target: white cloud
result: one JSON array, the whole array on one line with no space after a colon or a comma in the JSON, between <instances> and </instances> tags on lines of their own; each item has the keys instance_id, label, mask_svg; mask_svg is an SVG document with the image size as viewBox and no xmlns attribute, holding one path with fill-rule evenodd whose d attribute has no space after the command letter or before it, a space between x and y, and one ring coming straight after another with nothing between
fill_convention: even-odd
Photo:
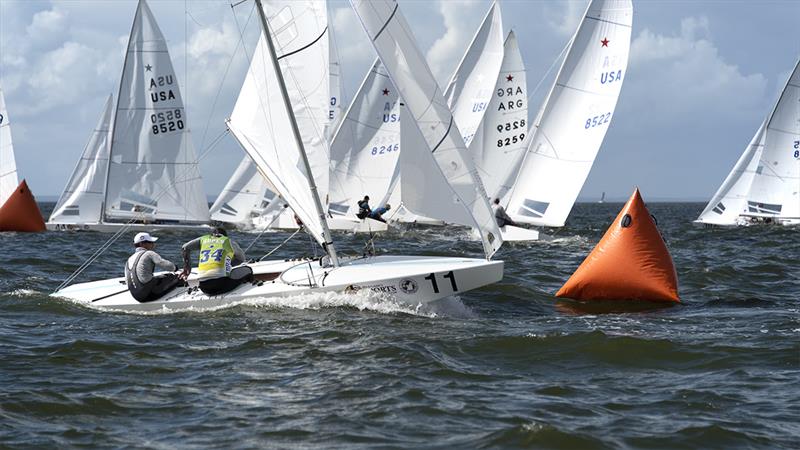
<instances>
[{"instance_id":1,"label":"white cloud","mask_svg":"<svg viewBox=\"0 0 800 450\"><path fill-rule=\"evenodd\" d=\"M451 76L480 23L480 19L476 22L475 18L484 16L485 11L481 12L485 3L476 1L463 1L441 0L439 4L439 11L443 17L445 29L444 34L433 43L426 56L427 60L434 75L444 89L447 82L447 77Z\"/></svg>"},{"instance_id":2,"label":"white cloud","mask_svg":"<svg viewBox=\"0 0 800 450\"><path fill-rule=\"evenodd\" d=\"M571 36L575 31L582 17L582 13L586 7L586 3L582 1L568 1L564 2L559 2L554 5L546 4L544 10L544 17L547 25L558 33L563 36Z\"/></svg>"},{"instance_id":3,"label":"white cloud","mask_svg":"<svg viewBox=\"0 0 800 450\"><path fill-rule=\"evenodd\" d=\"M714 108L732 113L745 112L753 108L760 108L767 83L766 78L761 74L743 74L738 66L726 62L711 39L709 20L704 17L690 17L682 19L679 33L671 35L657 34L646 28L632 41L629 74L625 88L629 99L636 98L636 103L668 106L666 112L677 114Z\"/></svg>"},{"instance_id":4,"label":"white cloud","mask_svg":"<svg viewBox=\"0 0 800 450\"><path fill-rule=\"evenodd\" d=\"M332 14L333 36L339 55L340 62L347 61L349 67L359 68L356 70L349 70L346 75L354 76L360 81L369 69L372 63L377 56L364 31L362 26L354 12L349 6L334 9ZM353 91L347 94L354 95Z\"/></svg>"},{"instance_id":5,"label":"white cloud","mask_svg":"<svg viewBox=\"0 0 800 450\"><path fill-rule=\"evenodd\" d=\"M26 31L29 37L34 40L49 36L57 36L64 32L66 28L68 16L67 12L62 10L57 7L53 7L53 9L46 10L38 12L33 16L31 24L27 26Z\"/></svg>"}]
</instances>

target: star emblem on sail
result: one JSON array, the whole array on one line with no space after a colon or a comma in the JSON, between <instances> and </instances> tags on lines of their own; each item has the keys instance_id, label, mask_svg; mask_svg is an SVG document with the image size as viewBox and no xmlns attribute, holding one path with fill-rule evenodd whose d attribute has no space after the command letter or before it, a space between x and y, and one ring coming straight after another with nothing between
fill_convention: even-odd
<instances>
[{"instance_id":1,"label":"star emblem on sail","mask_svg":"<svg viewBox=\"0 0 800 450\"><path fill-rule=\"evenodd\" d=\"M592 0L588 5L548 94L525 138L525 151L519 153L520 159L513 164L518 169L505 184L508 190L500 201L515 222L531 225L553 227L563 226L591 169L609 127L620 93L628 63L633 15L631 0ZM615 56L608 67L603 66L606 50L611 41L615 42Z\"/></svg>"}]
</instances>

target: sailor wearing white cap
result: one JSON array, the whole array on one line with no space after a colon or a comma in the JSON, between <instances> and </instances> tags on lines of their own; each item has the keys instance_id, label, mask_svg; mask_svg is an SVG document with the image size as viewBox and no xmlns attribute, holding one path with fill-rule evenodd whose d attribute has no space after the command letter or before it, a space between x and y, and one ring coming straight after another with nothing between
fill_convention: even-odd
<instances>
[{"instance_id":1,"label":"sailor wearing white cap","mask_svg":"<svg viewBox=\"0 0 800 450\"><path fill-rule=\"evenodd\" d=\"M139 232L134 238L133 243L136 248L134 254L130 256L125 265L125 276L128 288L134 298L141 302L148 302L160 298L181 283L181 279L175 273L168 273L157 276L153 275L155 268L172 272L176 270L175 264L163 258L153 250L158 239L145 232Z\"/></svg>"}]
</instances>

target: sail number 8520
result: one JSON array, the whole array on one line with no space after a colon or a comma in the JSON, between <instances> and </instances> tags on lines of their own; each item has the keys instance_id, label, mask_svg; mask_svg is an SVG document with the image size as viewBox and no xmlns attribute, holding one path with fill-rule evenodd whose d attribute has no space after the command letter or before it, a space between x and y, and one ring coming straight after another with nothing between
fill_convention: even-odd
<instances>
[{"instance_id":1,"label":"sail number 8520","mask_svg":"<svg viewBox=\"0 0 800 450\"><path fill-rule=\"evenodd\" d=\"M180 109L177 109L151 114L152 132L155 135L184 129L184 123L182 120L182 114Z\"/></svg>"},{"instance_id":2,"label":"sail number 8520","mask_svg":"<svg viewBox=\"0 0 800 450\"><path fill-rule=\"evenodd\" d=\"M435 273L431 273L427 276L423 278L426 280L430 280L434 293L441 293L437 282ZM457 292L458 290L457 284L455 278L453 271L450 271L441 278L449 279L451 287L453 292Z\"/></svg>"}]
</instances>

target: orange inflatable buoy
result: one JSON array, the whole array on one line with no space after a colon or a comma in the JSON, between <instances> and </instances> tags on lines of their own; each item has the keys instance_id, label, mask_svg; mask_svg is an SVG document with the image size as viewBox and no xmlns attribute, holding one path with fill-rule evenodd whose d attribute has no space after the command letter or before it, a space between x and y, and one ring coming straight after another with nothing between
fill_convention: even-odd
<instances>
[{"instance_id":1,"label":"orange inflatable buoy","mask_svg":"<svg viewBox=\"0 0 800 450\"><path fill-rule=\"evenodd\" d=\"M581 301L602 300L634 300L672 302L679 302L677 275L672 259L653 219L649 213L637 188L600 241L560 290L556 293L556 297L562 297Z\"/></svg>"},{"instance_id":2,"label":"orange inflatable buoy","mask_svg":"<svg viewBox=\"0 0 800 450\"><path fill-rule=\"evenodd\" d=\"M0 232L6 231L25 232L39 232L46 231L46 225L33 195L30 191L24 179L1 207L0 205Z\"/></svg>"}]
</instances>

